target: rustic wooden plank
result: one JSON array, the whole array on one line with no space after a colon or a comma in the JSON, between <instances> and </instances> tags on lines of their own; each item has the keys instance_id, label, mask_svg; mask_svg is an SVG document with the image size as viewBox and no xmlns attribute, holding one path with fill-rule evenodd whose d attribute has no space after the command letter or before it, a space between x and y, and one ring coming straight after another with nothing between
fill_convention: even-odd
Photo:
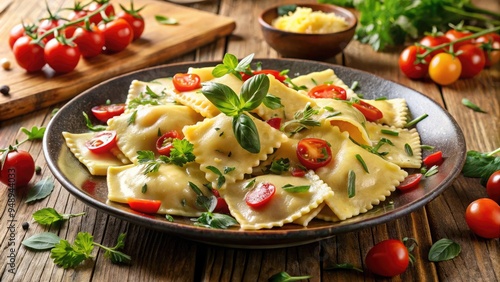
<instances>
[{"instance_id":1,"label":"rustic wooden plank","mask_svg":"<svg viewBox=\"0 0 500 282\"><path fill-rule=\"evenodd\" d=\"M91 59L82 59L75 70L66 74L54 74L50 68L46 67L40 72L34 73L27 73L16 64L11 50L5 45L0 46L0 57L9 58L13 63L13 69L9 71L2 71L2 81L8 82L11 89L11 97L0 96L0 120L3 120L63 101L75 96L81 91L106 79L128 72L149 66L156 65L195 49L232 32L235 27L234 22L231 18L219 16L215 14L162 1L150 0L139 0L134 3L136 7L147 6L141 13L146 20L146 28L143 35L139 40L135 41L123 51L115 54L104 54ZM9 7L9 12L27 20L27 16L33 16L25 9L22 1L18 1ZM13 23L18 23L20 19L13 19L9 17L1 17L0 25L10 27L1 30L0 37L6 38ZM179 25L161 25L155 21L155 15L161 15L175 18L179 21ZM118 3L128 6L129 0L118 0L113 2L118 12ZM66 1L62 7L71 6L72 1ZM36 16L30 19L35 20Z\"/></svg>"}]
</instances>

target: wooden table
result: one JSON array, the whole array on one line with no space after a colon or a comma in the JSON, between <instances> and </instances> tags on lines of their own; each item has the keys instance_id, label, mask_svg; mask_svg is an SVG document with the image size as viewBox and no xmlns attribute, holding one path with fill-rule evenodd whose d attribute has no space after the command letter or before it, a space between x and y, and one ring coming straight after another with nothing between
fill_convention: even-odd
<instances>
[{"instance_id":1,"label":"wooden table","mask_svg":"<svg viewBox=\"0 0 500 282\"><path fill-rule=\"evenodd\" d=\"M474 235L467 226L464 217L466 206L475 199L487 196L478 179L466 178L460 175L446 191L424 207L406 216L375 227L340 235L318 242L295 247L262 250L225 248L197 243L126 222L89 207L74 197L58 183L50 196L29 206L21 197L16 198L14 232L8 230L8 189L0 189L1 218L0 222L1 256L0 281L15 281L265 281L274 273L285 271L292 275L312 275L311 281L362 281L385 280L368 272L362 273L345 270L326 270L335 264L350 263L362 269L365 255L374 244L385 239L411 237L419 241L415 251L416 263L392 281L500 281L500 239L486 240ZM500 112L500 65L485 71L473 79L461 80L449 86L441 87L429 81L414 81L405 77L398 69L397 60L400 49L384 53L376 53L369 47L353 40L344 52L329 62L367 71L407 86L427 95L448 110L463 130L468 150L491 151L500 146L500 136L498 128ZM241 57L254 53L259 57L278 58L278 54L263 42L257 19L263 7L286 1L210 0L190 7L232 17L238 25L233 34L174 59L156 64L190 61L220 60L226 52ZM21 246L21 240L44 231L50 231L71 240L81 231L93 233L95 241L112 246L121 232L128 232L124 253L131 255L133 263L129 266L118 266L105 259L103 251L93 250L95 258L75 269L66 270L55 265L49 257L50 252L32 252ZM47 126L54 108L61 107L62 103L0 123L0 147L5 147L24 137L19 131L19 127ZM68 213L86 211L86 216L73 219L59 227L45 228L33 222L27 232L20 226L24 222L32 222L32 213L44 207L53 207L58 211ZM455 259L437 263L429 262L427 256L430 246L440 238L449 238L460 244L463 252ZM42 168L42 173L34 177L33 182L45 177L52 177L44 159L41 142L32 142L22 146L34 156L36 164ZM15 274L10 273L6 257L11 253L8 238L15 236ZM477 113L464 107L461 103L462 98L467 98L482 107L488 114ZM500 11L500 3L495 0L474 1L484 8ZM0 14L0 19L11 13L8 9ZM0 84L9 84L3 78L0 70ZM33 7L42 13L43 4ZM6 48L6 38L2 38L2 48ZM67 1L50 1L50 5Z\"/></svg>"}]
</instances>

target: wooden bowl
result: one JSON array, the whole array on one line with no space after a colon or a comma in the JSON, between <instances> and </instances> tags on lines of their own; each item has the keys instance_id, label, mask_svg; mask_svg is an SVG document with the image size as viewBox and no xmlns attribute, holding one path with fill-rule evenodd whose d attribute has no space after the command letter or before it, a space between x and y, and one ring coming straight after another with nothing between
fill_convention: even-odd
<instances>
[{"instance_id":1,"label":"wooden bowl","mask_svg":"<svg viewBox=\"0 0 500 282\"><path fill-rule=\"evenodd\" d=\"M342 52L344 49L353 38L357 24L357 17L350 11L338 6L326 4L295 4L299 7L308 7L315 11L322 11L325 13L333 13L344 18L348 24L347 29L332 33L314 34L290 32L278 29L272 26L272 21L278 17L278 7L282 5L272 7L267 9L262 12L259 18L259 22L264 38L269 45L284 57L319 60L322 60L330 58Z\"/></svg>"}]
</instances>

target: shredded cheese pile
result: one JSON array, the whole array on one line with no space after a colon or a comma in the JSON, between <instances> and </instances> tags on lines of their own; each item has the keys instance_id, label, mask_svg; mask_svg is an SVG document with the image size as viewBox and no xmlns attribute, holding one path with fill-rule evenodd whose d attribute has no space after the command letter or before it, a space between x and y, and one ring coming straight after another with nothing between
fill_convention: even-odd
<instances>
[{"instance_id":1,"label":"shredded cheese pile","mask_svg":"<svg viewBox=\"0 0 500 282\"><path fill-rule=\"evenodd\" d=\"M325 13L321 11L314 11L310 8L302 7L297 7L294 13L291 12L287 15L282 16L275 19L272 24L276 28L283 30L292 32L313 34L330 33L341 31L347 29L348 25L346 21L343 17L335 15L334 13Z\"/></svg>"}]
</instances>

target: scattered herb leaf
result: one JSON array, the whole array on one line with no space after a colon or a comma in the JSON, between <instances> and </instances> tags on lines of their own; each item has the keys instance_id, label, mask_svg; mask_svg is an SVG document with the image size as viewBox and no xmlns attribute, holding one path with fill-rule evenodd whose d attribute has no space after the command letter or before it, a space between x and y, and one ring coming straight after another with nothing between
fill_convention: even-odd
<instances>
[{"instance_id":1,"label":"scattered herb leaf","mask_svg":"<svg viewBox=\"0 0 500 282\"><path fill-rule=\"evenodd\" d=\"M34 201L43 199L49 195L50 195L54 188L54 183L52 179L48 178L44 178L36 183L28 192L27 194L27 198L25 202L26 203L34 202Z\"/></svg>"},{"instance_id":2,"label":"scattered herb leaf","mask_svg":"<svg viewBox=\"0 0 500 282\"><path fill-rule=\"evenodd\" d=\"M431 247L429 251L428 257L429 261L437 262L442 261L450 260L454 258L460 254L461 248L459 244L447 238L443 238L434 243Z\"/></svg>"},{"instance_id":3,"label":"scattered herb leaf","mask_svg":"<svg viewBox=\"0 0 500 282\"><path fill-rule=\"evenodd\" d=\"M57 243L59 243L60 239L57 235L51 232L41 232L43 233L36 234L26 239L22 242L23 245L28 248L34 250L46 250L54 248Z\"/></svg>"}]
</instances>

